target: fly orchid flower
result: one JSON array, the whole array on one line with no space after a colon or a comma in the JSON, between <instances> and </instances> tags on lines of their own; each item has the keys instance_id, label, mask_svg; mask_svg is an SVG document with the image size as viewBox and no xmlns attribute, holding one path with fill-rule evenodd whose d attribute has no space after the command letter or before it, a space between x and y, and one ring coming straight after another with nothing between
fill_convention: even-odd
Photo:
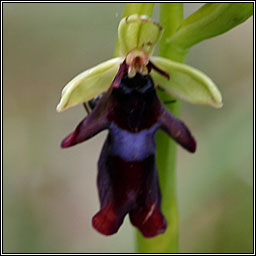
<instances>
[{"instance_id":1,"label":"fly orchid flower","mask_svg":"<svg viewBox=\"0 0 256 256\"><path fill-rule=\"evenodd\" d=\"M88 139L105 129L110 130L103 147L98 164L98 176L97 180L100 202L100 211L93 217L92 222L94 228L103 234L110 235L117 232L127 213L128 213L132 224L138 228L145 237L152 237L164 232L167 226L166 221L161 211L161 196L155 159L155 134L158 129L162 129L178 143L190 152L196 152L196 142L185 124L173 116L160 101L156 92L156 86L161 86L167 93L193 103L205 104L217 107L221 107L221 96L217 88L211 80L201 72L184 64L177 63L161 57L150 57L160 37L162 30L160 26L145 16L132 15L123 19L120 23L119 28L120 53L121 57L112 59L82 73L72 80L63 90L61 100L57 108L59 112L72 106L89 101L101 93L105 92L88 116L82 120L75 130L63 140L61 146L65 148L75 145Z\"/></svg>"}]
</instances>

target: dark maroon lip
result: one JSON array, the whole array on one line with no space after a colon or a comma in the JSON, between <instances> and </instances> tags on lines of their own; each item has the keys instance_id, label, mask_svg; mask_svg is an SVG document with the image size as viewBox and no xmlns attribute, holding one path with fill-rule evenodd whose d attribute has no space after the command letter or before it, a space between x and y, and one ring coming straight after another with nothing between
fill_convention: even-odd
<instances>
[{"instance_id":1,"label":"dark maroon lip","mask_svg":"<svg viewBox=\"0 0 256 256\"><path fill-rule=\"evenodd\" d=\"M85 141L94 136L103 130L108 129L109 133L103 147L98 164L98 174L97 181L100 204L100 211L92 218L92 225L99 232L105 235L110 235L116 233L120 227L126 214L129 214L130 220L133 225L138 228L145 237L153 237L164 232L167 227L166 221L161 211L161 194L159 184L155 159L155 134L158 129L162 129L173 139L183 147L191 152L195 152L196 148L196 142L186 125L171 114L160 101L156 93L154 83L150 75L142 75L137 73L132 79L127 76L128 68L125 60L120 66L119 70L109 89L97 102L91 113L83 120L79 124L74 131L62 141L61 147L66 148ZM168 74L158 68L150 62L148 66L149 70L154 69L167 78L170 78Z\"/></svg>"}]
</instances>

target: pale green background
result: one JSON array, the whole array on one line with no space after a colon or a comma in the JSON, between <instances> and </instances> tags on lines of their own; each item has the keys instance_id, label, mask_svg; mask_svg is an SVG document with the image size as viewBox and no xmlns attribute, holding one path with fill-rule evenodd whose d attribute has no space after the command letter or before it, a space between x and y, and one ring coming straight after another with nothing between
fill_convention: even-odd
<instances>
[{"instance_id":1,"label":"pale green background","mask_svg":"<svg viewBox=\"0 0 256 256\"><path fill-rule=\"evenodd\" d=\"M134 252L134 229L127 218L117 235L105 237L96 232L91 226L91 218L97 211L99 207L96 185L96 164L106 133L102 133L89 141L73 148L61 150L59 146L61 139L68 134L85 115L84 110L81 105L59 114L54 111L62 88L72 77L89 67L108 59L112 56L117 28L120 18L123 4L20 4L4 3L4 32L3 37L4 49L4 131L3 135L4 139L4 210L3 214L4 230L4 252L24 253L29 252L41 253L48 252ZM252 57L253 37L252 33L253 25L251 18L242 25L225 34L193 47L188 57L189 64L200 69L209 75L217 84L222 92L225 107L218 110L209 107L195 106L184 103L181 117L191 129L198 142L197 154L190 154L179 148L178 173L178 195L180 218L180 236L181 252L252 252L253 185L252 148L252 139L253 124L252 118L253 96ZM185 4L185 14L187 15L198 8L201 4ZM155 19L159 15L155 9Z\"/></svg>"}]
</instances>

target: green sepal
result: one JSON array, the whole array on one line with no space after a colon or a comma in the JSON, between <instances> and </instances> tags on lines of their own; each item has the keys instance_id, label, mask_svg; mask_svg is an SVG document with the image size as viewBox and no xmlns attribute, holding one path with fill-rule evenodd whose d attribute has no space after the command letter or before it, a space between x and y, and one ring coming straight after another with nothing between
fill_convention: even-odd
<instances>
[{"instance_id":1,"label":"green sepal","mask_svg":"<svg viewBox=\"0 0 256 256\"><path fill-rule=\"evenodd\" d=\"M158 73L153 70L151 74L153 78L156 85L162 88L169 94L177 98L194 104L198 104L212 106L218 108L222 107L222 97L217 87L211 79L206 75L200 71L194 68L187 65L172 61L168 59L161 57L154 57L156 56L150 58L153 63L158 67L169 74L170 78L169 80L165 77Z\"/></svg>"},{"instance_id":2,"label":"green sepal","mask_svg":"<svg viewBox=\"0 0 256 256\"><path fill-rule=\"evenodd\" d=\"M147 16L145 15L139 15L135 14L130 16L129 16L122 19L119 25L118 32L119 41L120 49L120 55L125 56L131 51L135 49L145 51L148 55L152 55L155 47L161 36L162 32L162 27Z\"/></svg>"},{"instance_id":3,"label":"green sepal","mask_svg":"<svg viewBox=\"0 0 256 256\"><path fill-rule=\"evenodd\" d=\"M122 58L113 58L81 73L74 78L63 88L62 93L61 99L57 107L57 111L60 112L65 110L73 106L86 102L90 100L101 93L105 91L110 87L111 83L115 76L117 72L120 65L124 59Z\"/></svg>"}]
</instances>

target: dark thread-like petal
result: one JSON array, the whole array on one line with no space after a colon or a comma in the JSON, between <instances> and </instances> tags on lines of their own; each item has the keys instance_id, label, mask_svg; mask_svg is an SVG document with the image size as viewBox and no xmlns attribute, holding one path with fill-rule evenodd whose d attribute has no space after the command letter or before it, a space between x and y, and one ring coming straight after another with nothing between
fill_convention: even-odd
<instances>
[{"instance_id":1,"label":"dark thread-like petal","mask_svg":"<svg viewBox=\"0 0 256 256\"><path fill-rule=\"evenodd\" d=\"M170 79L170 75L166 72L158 67L153 63L150 61L149 62L148 66L149 72L153 69L154 70L165 77L169 80Z\"/></svg>"}]
</instances>

